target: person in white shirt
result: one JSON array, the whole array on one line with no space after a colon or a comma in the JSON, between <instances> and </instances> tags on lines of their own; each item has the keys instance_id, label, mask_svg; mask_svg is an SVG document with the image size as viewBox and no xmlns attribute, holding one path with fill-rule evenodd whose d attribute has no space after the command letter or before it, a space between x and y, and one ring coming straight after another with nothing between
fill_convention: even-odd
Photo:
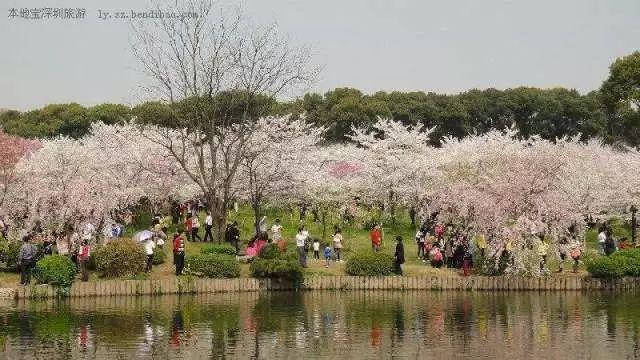
<instances>
[{"instance_id":1,"label":"person in white shirt","mask_svg":"<svg viewBox=\"0 0 640 360\"><path fill-rule=\"evenodd\" d=\"M198 235L200 225L198 215L199 214L195 213L192 218L191 222L192 226L192 232L191 236L193 242L197 241L196 240L197 237L198 241L202 241L202 238Z\"/></svg>"},{"instance_id":2,"label":"person in white shirt","mask_svg":"<svg viewBox=\"0 0 640 360\"><path fill-rule=\"evenodd\" d=\"M307 240L309 234L308 233L304 228L304 226L300 226L298 230L298 232L295 237L296 241L296 245L298 250L299 260L301 266L306 268L307 267L306 262L306 253L305 244Z\"/></svg>"},{"instance_id":3,"label":"person in white shirt","mask_svg":"<svg viewBox=\"0 0 640 360\"><path fill-rule=\"evenodd\" d=\"M156 246L152 236L145 241L144 246L145 252L147 256L147 260L146 269L147 272L151 272L152 268L153 255L154 249Z\"/></svg>"},{"instance_id":4,"label":"person in white shirt","mask_svg":"<svg viewBox=\"0 0 640 360\"><path fill-rule=\"evenodd\" d=\"M281 240L282 238L282 226L280 222L280 219L276 219L275 222L271 228L273 242L277 242Z\"/></svg>"},{"instance_id":5,"label":"person in white shirt","mask_svg":"<svg viewBox=\"0 0 640 360\"><path fill-rule=\"evenodd\" d=\"M313 244L314 258L315 260L319 260L320 258L319 254L320 246L319 239L315 238Z\"/></svg>"},{"instance_id":6,"label":"person in white shirt","mask_svg":"<svg viewBox=\"0 0 640 360\"><path fill-rule=\"evenodd\" d=\"M601 253L603 256L605 253L605 243L607 238L606 231L605 227L603 226L599 229L600 231L597 237L598 243L600 247Z\"/></svg>"},{"instance_id":7,"label":"person in white shirt","mask_svg":"<svg viewBox=\"0 0 640 360\"><path fill-rule=\"evenodd\" d=\"M335 258L337 262L342 262L341 258L340 257L342 247L342 243L343 237L340 229L336 229L336 230L333 236L333 248L335 256Z\"/></svg>"},{"instance_id":8,"label":"person in white shirt","mask_svg":"<svg viewBox=\"0 0 640 360\"><path fill-rule=\"evenodd\" d=\"M205 234L203 240L205 242L209 241L213 242L213 238L211 230L212 230L213 221L212 216L210 211L208 211L205 220Z\"/></svg>"}]
</instances>

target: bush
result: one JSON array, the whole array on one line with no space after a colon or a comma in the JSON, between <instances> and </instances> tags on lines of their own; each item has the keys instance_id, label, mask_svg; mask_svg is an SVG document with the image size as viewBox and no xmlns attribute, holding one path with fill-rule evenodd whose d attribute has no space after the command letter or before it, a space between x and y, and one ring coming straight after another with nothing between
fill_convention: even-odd
<instances>
[{"instance_id":1,"label":"bush","mask_svg":"<svg viewBox=\"0 0 640 360\"><path fill-rule=\"evenodd\" d=\"M599 278L618 278L624 276L625 272L626 264L626 260L622 257L618 257L610 256L612 257L601 256L603 257L598 257L590 261L586 264L587 271L594 277Z\"/></svg>"},{"instance_id":2,"label":"bush","mask_svg":"<svg viewBox=\"0 0 640 360\"><path fill-rule=\"evenodd\" d=\"M144 271L147 257L142 247L130 239L120 239L111 242L101 247L91 254L95 259L96 268L102 277L132 276Z\"/></svg>"},{"instance_id":3,"label":"bush","mask_svg":"<svg viewBox=\"0 0 640 360\"><path fill-rule=\"evenodd\" d=\"M154 265L158 265L163 264L166 260L167 257L165 249L158 247L154 248L152 263Z\"/></svg>"},{"instance_id":4,"label":"bush","mask_svg":"<svg viewBox=\"0 0 640 360\"><path fill-rule=\"evenodd\" d=\"M18 259L18 255L21 247L21 243L16 241L1 241L2 245L0 247L0 255L1 261L5 263L5 267L7 271L15 272L19 272Z\"/></svg>"},{"instance_id":5,"label":"bush","mask_svg":"<svg viewBox=\"0 0 640 360\"><path fill-rule=\"evenodd\" d=\"M379 253L369 252L364 252L355 255L348 259L347 261L345 270L347 274L355 276L383 276L393 274L393 257L390 255L378 252Z\"/></svg>"},{"instance_id":6,"label":"bush","mask_svg":"<svg viewBox=\"0 0 640 360\"><path fill-rule=\"evenodd\" d=\"M209 245L206 245L201 248L201 254L218 254L225 255L234 256L236 255L236 251L234 247L230 245L226 244L213 244Z\"/></svg>"},{"instance_id":7,"label":"bush","mask_svg":"<svg viewBox=\"0 0 640 360\"><path fill-rule=\"evenodd\" d=\"M52 256L47 256L37 261L33 274L36 279L41 283L67 287L71 285L75 277L76 269L75 265L68 257L60 255L50 255Z\"/></svg>"},{"instance_id":8,"label":"bush","mask_svg":"<svg viewBox=\"0 0 640 360\"><path fill-rule=\"evenodd\" d=\"M212 278L236 278L240 276L240 266L234 257L218 254L198 254L200 255L189 256L186 260L188 271L196 275Z\"/></svg>"},{"instance_id":9,"label":"bush","mask_svg":"<svg viewBox=\"0 0 640 360\"><path fill-rule=\"evenodd\" d=\"M282 255L280 250L276 244L266 244L260 251L258 255L259 258L266 259L274 259L278 258Z\"/></svg>"},{"instance_id":10,"label":"bush","mask_svg":"<svg viewBox=\"0 0 640 360\"><path fill-rule=\"evenodd\" d=\"M267 259L258 257L253 260L250 266L250 269L253 277L260 278L276 278L299 281L303 278L303 270L297 259L289 257L280 257L272 259Z\"/></svg>"}]
</instances>

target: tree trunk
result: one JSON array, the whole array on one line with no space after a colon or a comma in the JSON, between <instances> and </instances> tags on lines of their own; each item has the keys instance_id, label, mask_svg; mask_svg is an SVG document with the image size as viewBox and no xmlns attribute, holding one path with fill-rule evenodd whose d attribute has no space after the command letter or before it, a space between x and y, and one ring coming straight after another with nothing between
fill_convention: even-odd
<instances>
[{"instance_id":1,"label":"tree trunk","mask_svg":"<svg viewBox=\"0 0 640 360\"><path fill-rule=\"evenodd\" d=\"M252 203L252 207L254 214L254 226L255 232L257 235L260 231L259 226L261 215L262 217L260 201L253 201Z\"/></svg>"},{"instance_id":2,"label":"tree trunk","mask_svg":"<svg viewBox=\"0 0 640 360\"><path fill-rule=\"evenodd\" d=\"M211 212L214 223L214 236L215 240L219 243L223 243L226 227L227 211L226 207L226 203L221 199L210 196L207 196L208 201L209 205L209 209Z\"/></svg>"}]
</instances>

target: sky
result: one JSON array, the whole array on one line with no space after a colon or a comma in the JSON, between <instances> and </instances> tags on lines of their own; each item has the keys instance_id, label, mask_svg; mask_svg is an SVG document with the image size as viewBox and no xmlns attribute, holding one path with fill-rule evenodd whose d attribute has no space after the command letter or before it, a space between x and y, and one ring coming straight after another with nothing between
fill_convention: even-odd
<instances>
[{"instance_id":1,"label":"sky","mask_svg":"<svg viewBox=\"0 0 640 360\"><path fill-rule=\"evenodd\" d=\"M224 1L221 6L240 4L248 16L257 24L277 23L280 30L288 35L293 43L313 48L315 62L324 67L320 77L310 91L323 92L338 87L355 87L369 94L378 91L430 91L442 93L456 93L474 88L507 88L521 86L574 88L583 93L597 89L608 74L608 67L615 59L640 49L640 0L441 0L267 0ZM148 82L131 52L131 42L128 23L119 19L100 20L98 10L111 12L150 9L148 0L0 0L0 47L0 108L24 110L38 108L46 104L75 102L86 105L110 102L132 105L142 101L141 86ZM12 8L85 8L85 19L48 19L32 20L9 16Z\"/></svg>"}]
</instances>

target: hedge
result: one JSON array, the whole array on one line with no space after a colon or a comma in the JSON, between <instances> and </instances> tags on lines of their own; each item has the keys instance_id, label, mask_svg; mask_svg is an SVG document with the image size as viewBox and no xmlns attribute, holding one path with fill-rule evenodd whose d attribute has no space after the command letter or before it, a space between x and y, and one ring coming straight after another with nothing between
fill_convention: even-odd
<instances>
[{"instance_id":1,"label":"hedge","mask_svg":"<svg viewBox=\"0 0 640 360\"><path fill-rule=\"evenodd\" d=\"M144 271L147 257L143 248L131 239L120 239L108 243L93 252L91 256L95 258L96 269L99 271L101 276L106 277L131 276L136 275Z\"/></svg>"},{"instance_id":2,"label":"hedge","mask_svg":"<svg viewBox=\"0 0 640 360\"><path fill-rule=\"evenodd\" d=\"M198 255L188 256L186 260L186 264L188 272L198 276L202 276L212 278L236 278L240 276L240 266L235 257L219 254L200 254Z\"/></svg>"},{"instance_id":3,"label":"hedge","mask_svg":"<svg viewBox=\"0 0 640 360\"><path fill-rule=\"evenodd\" d=\"M286 252L282 253L278 247L274 244L267 244L261 250L257 257L253 259L250 268L253 277L260 278L277 278L297 281L301 281L303 277L303 270L301 265L295 252Z\"/></svg>"},{"instance_id":4,"label":"hedge","mask_svg":"<svg viewBox=\"0 0 640 360\"><path fill-rule=\"evenodd\" d=\"M67 256L57 255L51 255L43 258L38 261L37 262L33 272L34 277L41 283L66 287L70 286L74 280L76 273L76 266Z\"/></svg>"},{"instance_id":5,"label":"hedge","mask_svg":"<svg viewBox=\"0 0 640 360\"><path fill-rule=\"evenodd\" d=\"M162 264L166 261L167 255L165 249L159 247L155 247L153 253L152 264L154 265L158 265Z\"/></svg>"},{"instance_id":6,"label":"hedge","mask_svg":"<svg viewBox=\"0 0 640 360\"><path fill-rule=\"evenodd\" d=\"M378 253L370 252L363 252L354 255L347 260L345 270L347 274L355 276L380 276L391 275L393 272L393 256L379 252Z\"/></svg>"},{"instance_id":7,"label":"hedge","mask_svg":"<svg viewBox=\"0 0 640 360\"><path fill-rule=\"evenodd\" d=\"M7 271L15 272L19 271L18 259L19 250L20 252L21 242L13 241L8 241L4 240L0 242L0 258L5 264Z\"/></svg>"},{"instance_id":8,"label":"hedge","mask_svg":"<svg viewBox=\"0 0 640 360\"><path fill-rule=\"evenodd\" d=\"M619 278L625 276L640 276L640 249L629 249L618 251L609 256L602 256L589 260L586 264L587 270L593 277L602 278Z\"/></svg>"},{"instance_id":9,"label":"hedge","mask_svg":"<svg viewBox=\"0 0 640 360\"><path fill-rule=\"evenodd\" d=\"M234 247L230 245L224 244L210 244L212 245L207 245L203 246L200 250L201 254L219 254L232 256L236 256L236 251Z\"/></svg>"}]
</instances>

